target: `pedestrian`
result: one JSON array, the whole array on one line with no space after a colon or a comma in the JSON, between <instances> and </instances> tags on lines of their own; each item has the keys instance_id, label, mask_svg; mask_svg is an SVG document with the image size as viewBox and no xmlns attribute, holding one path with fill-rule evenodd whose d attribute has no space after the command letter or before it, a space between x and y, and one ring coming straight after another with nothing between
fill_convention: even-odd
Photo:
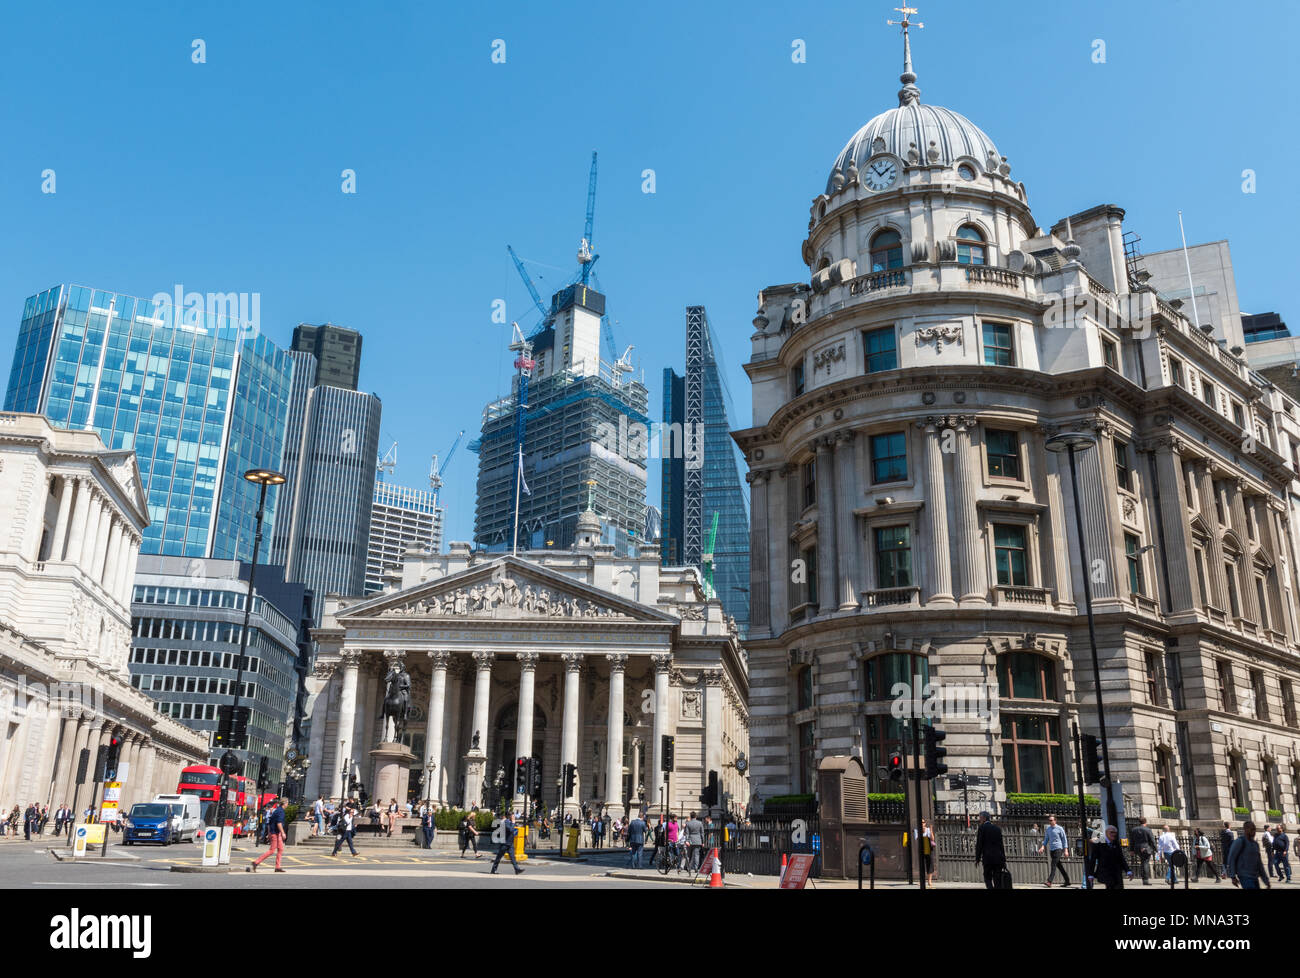
<instances>
[{"instance_id":1,"label":"pedestrian","mask_svg":"<svg viewBox=\"0 0 1300 978\"><path fill-rule=\"evenodd\" d=\"M513 814L508 811L503 821L496 827L496 831L500 832L497 851L490 873L496 875L502 855L508 855L517 876L525 870L517 864L514 849L514 842L517 835L517 830Z\"/></svg>"},{"instance_id":2,"label":"pedestrian","mask_svg":"<svg viewBox=\"0 0 1300 978\"><path fill-rule=\"evenodd\" d=\"M1208 838L1200 828L1194 830L1194 848L1196 859L1196 874L1194 879L1199 882L1203 869L1207 869L1216 883L1220 882L1221 876L1212 859L1213 851Z\"/></svg>"},{"instance_id":3,"label":"pedestrian","mask_svg":"<svg viewBox=\"0 0 1300 978\"><path fill-rule=\"evenodd\" d=\"M24 835L26 841L30 841L33 830L39 831L37 825L39 818L39 810L35 803L29 805L24 814Z\"/></svg>"},{"instance_id":4,"label":"pedestrian","mask_svg":"<svg viewBox=\"0 0 1300 978\"><path fill-rule=\"evenodd\" d=\"M649 860L652 867L654 866L657 856L658 850L665 845L665 824L662 812L658 817L651 836L653 845Z\"/></svg>"},{"instance_id":5,"label":"pedestrian","mask_svg":"<svg viewBox=\"0 0 1300 978\"><path fill-rule=\"evenodd\" d=\"M1150 885L1151 879L1150 863L1156 851L1156 840L1154 834L1149 827L1145 817L1140 817L1137 825L1131 830L1129 840L1131 850L1138 854L1140 862L1140 872L1143 885Z\"/></svg>"},{"instance_id":6,"label":"pedestrian","mask_svg":"<svg viewBox=\"0 0 1300 978\"><path fill-rule=\"evenodd\" d=\"M922 871L927 875L927 885L933 886L934 868L933 850L935 843L933 830L927 820L921 819L922 828L920 835L922 862Z\"/></svg>"},{"instance_id":7,"label":"pedestrian","mask_svg":"<svg viewBox=\"0 0 1300 978\"><path fill-rule=\"evenodd\" d=\"M646 822L638 815L629 821L627 828L627 843L630 853L629 864L631 868L641 868L644 845L648 828Z\"/></svg>"},{"instance_id":8,"label":"pedestrian","mask_svg":"<svg viewBox=\"0 0 1300 978\"><path fill-rule=\"evenodd\" d=\"M1227 869L1227 859L1235 838L1228 822L1223 822L1223 828L1219 834L1221 854L1221 867L1222 873L1221 878L1226 878L1228 874Z\"/></svg>"},{"instance_id":9,"label":"pedestrian","mask_svg":"<svg viewBox=\"0 0 1300 978\"><path fill-rule=\"evenodd\" d=\"M335 845L331 856L337 856L345 841L354 858L358 854L353 843L353 837L355 833L355 821L353 809L344 806L337 814L337 835Z\"/></svg>"},{"instance_id":10,"label":"pedestrian","mask_svg":"<svg viewBox=\"0 0 1300 978\"><path fill-rule=\"evenodd\" d=\"M680 865L679 855L681 830L675 815L670 815L665 832L665 837L670 857L675 865Z\"/></svg>"},{"instance_id":11,"label":"pedestrian","mask_svg":"<svg viewBox=\"0 0 1300 978\"><path fill-rule=\"evenodd\" d=\"M1276 860L1275 852L1273 846L1273 835L1271 826L1267 824L1263 828L1262 836L1263 846L1267 859L1267 868L1269 879L1273 878L1275 874Z\"/></svg>"},{"instance_id":12,"label":"pedestrian","mask_svg":"<svg viewBox=\"0 0 1300 978\"><path fill-rule=\"evenodd\" d=\"M1044 832L1044 840L1037 851L1041 853L1046 849L1050 860L1049 871L1045 884L1049 889L1052 885L1052 881L1055 873L1059 868L1065 887L1070 885L1069 877L1064 865L1064 861L1068 855L1068 842L1064 829L1057 824L1056 815L1049 815L1048 824Z\"/></svg>"},{"instance_id":13,"label":"pedestrian","mask_svg":"<svg viewBox=\"0 0 1300 978\"><path fill-rule=\"evenodd\" d=\"M975 844L975 861L977 865L982 863L986 888L991 890L1001 888L997 885L1006 869L1006 860L1001 828L991 821L989 811L982 811L979 816L979 826L977 830Z\"/></svg>"},{"instance_id":14,"label":"pedestrian","mask_svg":"<svg viewBox=\"0 0 1300 978\"><path fill-rule=\"evenodd\" d=\"M1132 879L1132 872L1118 838L1118 829L1114 825L1106 826L1103 841L1094 843L1089 846L1088 864L1085 873L1090 884L1095 880L1103 883L1107 889L1123 889L1125 879Z\"/></svg>"},{"instance_id":15,"label":"pedestrian","mask_svg":"<svg viewBox=\"0 0 1300 978\"><path fill-rule=\"evenodd\" d=\"M1285 882L1291 883L1291 869L1289 863L1289 847L1290 841L1286 833L1284 825L1279 824L1274 834L1272 843L1278 880L1283 882L1283 870L1285 870Z\"/></svg>"},{"instance_id":16,"label":"pedestrian","mask_svg":"<svg viewBox=\"0 0 1300 978\"><path fill-rule=\"evenodd\" d=\"M699 819L696 812L691 812L689 818L684 826L687 848L687 868L692 872L696 872L703 861L704 825Z\"/></svg>"},{"instance_id":17,"label":"pedestrian","mask_svg":"<svg viewBox=\"0 0 1300 978\"><path fill-rule=\"evenodd\" d=\"M325 834L324 821L325 808L323 795L319 795L313 806L313 836L322 836Z\"/></svg>"},{"instance_id":18,"label":"pedestrian","mask_svg":"<svg viewBox=\"0 0 1300 978\"><path fill-rule=\"evenodd\" d=\"M602 848L602 844L604 832L604 825L600 815L596 815L593 819L591 824L593 847L598 849Z\"/></svg>"},{"instance_id":19,"label":"pedestrian","mask_svg":"<svg viewBox=\"0 0 1300 978\"><path fill-rule=\"evenodd\" d=\"M1243 834L1234 839L1227 861L1226 867L1234 886L1239 886L1243 889L1260 889L1261 880L1266 888L1272 888L1264 869L1264 862L1260 855L1259 844L1256 838L1256 827L1253 821L1246 821L1243 826Z\"/></svg>"},{"instance_id":20,"label":"pedestrian","mask_svg":"<svg viewBox=\"0 0 1300 978\"><path fill-rule=\"evenodd\" d=\"M1167 824L1162 826L1162 832L1157 841L1158 850L1167 867L1166 880L1172 885L1177 884L1176 870L1171 858L1173 853L1181 850L1176 837Z\"/></svg>"},{"instance_id":21,"label":"pedestrian","mask_svg":"<svg viewBox=\"0 0 1300 978\"><path fill-rule=\"evenodd\" d=\"M458 827L460 851L460 857L464 858L466 849L472 847L476 858L482 856L477 847L478 832L475 823L475 818L473 814L466 814L462 819Z\"/></svg>"},{"instance_id":22,"label":"pedestrian","mask_svg":"<svg viewBox=\"0 0 1300 978\"><path fill-rule=\"evenodd\" d=\"M421 828L423 835L423 848L427 850L432 848L436 825L435 820L435 810L433 806L427 804L422 808L421 821Z\"/></svg>"},{"instance_id":23,"label":"pedestrian","mask_svg":"<svg viewBox=\"0 0 1300 978\"><path fill-rule=\"evenodd\" d=\"M385 821L387 836L391 837L395 820L398 816L399 809L395 798L391 798L385 814Z\"/></svg>"},{"instance_id":24,"label":"pedestrian","mask_svg":"<svg viewBox=\"0 0 1300 978\"><path fill-rule=\"evenodd\" d=\"M286 817L282 800L277 798L267 816L265 832L266 836L267 851L255 860L245 869L249 873L256 872L257 867L271 855L275 854L275 873L287 872L281 866L286 836Z\"/></svg>"}]
</instances>

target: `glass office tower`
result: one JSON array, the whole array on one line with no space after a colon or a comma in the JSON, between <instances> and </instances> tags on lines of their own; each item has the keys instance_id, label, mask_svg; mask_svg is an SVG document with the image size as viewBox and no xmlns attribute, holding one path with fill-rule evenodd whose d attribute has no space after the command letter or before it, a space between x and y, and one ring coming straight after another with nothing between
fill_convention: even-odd
<instances>
[{"instance_id":1,"label":"glass office tower","mask_svg":"<svg viewBox=\"0 0 1300 978\"><path fill-rule=\"evenodd\" d=\"M252 553L258 487L242 479L244 470L280 466L293 365L287 354L249 326L216 312L65 284L27 298L4 403L5 410L44 414L56 427L96 430L109 448L135 450L148 501L150 524L145 531L141 553L248 560ZM269 492L265 522L273 528L278 492Z\"/></svg>"}]
</instances>

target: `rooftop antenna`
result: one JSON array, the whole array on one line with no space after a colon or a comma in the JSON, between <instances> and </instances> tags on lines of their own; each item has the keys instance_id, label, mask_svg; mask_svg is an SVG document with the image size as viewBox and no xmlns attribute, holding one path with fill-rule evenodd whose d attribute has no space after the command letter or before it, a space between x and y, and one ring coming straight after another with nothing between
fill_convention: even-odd
<instances>
[{"instance_id":1,"label":"rooftop antenna","mask_svg":"<svg viewBox=\"0 0 1300 978\"><path fill-rule=\"evenodd\" d=\"M888 26L901 26L904 45L904 69L900 77L903 87L899 94L899 104L902 106L919 101L920 91L915 84L917 77L913 70L910 47L909 28L914 26L919 29L924 28L924 23L910 21L910 16L917 13L917 8L903 6L895 10L904 15L901 21L887 20Z\"/></svg>"},{"instance_id":2,"label":"rooftop antenna","mask_svg":"<svg viewBox=\"0 0 1300 978\"><path fill-rule=\"evenodd\" d=\"M1199 315L1194 290L1188 250L1183 222L1182 213L1179 209L1178 216L1187 276L1194 317L1194 325L1200 330Z\"/></svg>"}]
</instances>

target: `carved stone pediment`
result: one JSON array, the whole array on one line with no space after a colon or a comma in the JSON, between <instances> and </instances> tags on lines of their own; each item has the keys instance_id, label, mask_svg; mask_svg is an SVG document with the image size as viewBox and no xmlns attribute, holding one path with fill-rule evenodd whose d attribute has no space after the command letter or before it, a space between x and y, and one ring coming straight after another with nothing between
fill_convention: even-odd
<instances>
[{"instance_id":1,"label":"carved stone pediment","mask_svg":"<svg viewBox=\"0 0 1300 978\"><path fill-rule=\"evenodd\" d=\"M441 620L530 621L552 620L575 621L671 621L666 615L610 592L602 591L512 556L442 579L419 584L402 592L385 594L351 606L339 614L339 621L362 618Z\"/></svg>"}]
</instances>

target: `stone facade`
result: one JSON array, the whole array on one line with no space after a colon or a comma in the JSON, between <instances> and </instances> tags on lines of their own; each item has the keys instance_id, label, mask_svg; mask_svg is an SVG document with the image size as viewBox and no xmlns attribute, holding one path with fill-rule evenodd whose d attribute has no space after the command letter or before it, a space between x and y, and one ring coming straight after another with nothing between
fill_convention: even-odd
<instances>
[{"instance_id":1,"label":"stone facade","mask_svg":"<svg viewBox=\"0 0 1300 978\"><path fill-rule=\"evenodd\" d=\"M122 797L123 805L176 789L181 768L207 758L204 738L156 712L151 699L128 685L131 579L148 514L133 453L106 450L96 432L58 430L37 414L0 414L0 555L0 806L73 803L78 757L88 747L93 761L97 747L116 735L122 742L120 759L127 764ZM79 806L89 800L91 785L81 787Z\"/></svg>"},{"instance_id":2,"label":"stone facade","mask_svg":"<svg viewBox=\"0 0 1300 978\"><path fill-rule=\"evenodd\" d=\"M748 461L752 516L751 698L752 792L763 797L813 789L815 764L825 755L861 756L871 779L900 734L890 715L895 680L919 673L943 687L999 689L999 715L944 719L951 771L992 776L993 787L972 797L1000 809L1010 792L1075 792L1070 725L1098 730L1080 551L1086 544L1111 769L1125 791L1127 815L1210 823L1245 808L1258 820L1295 819L1300 805L1300 740L1294 706L1300 671L1293 485L1295 404L1156 293L1125 259L1122 209L1103 204L1043 232L1029 211L1027 192L985 134L957 113L921 105L909 62L898 107L869 122L838 158L825 192L814 198L803 255L811 279L760 292L750 363L755 427L734 434ZM1095 441L1077 454L1078 501L1067 456L1048 450L1049 438L1079 431ZM935 782L940 805L960 804L961 793Z\"/></svg>"},{"instance_id":3,"label":"stone facade","mask_svg":"<svg viewBox=\"0 0 1300 978\"><path fill-rule=\"evenodd\" d=\"M544 802L558 807L561 764L577 765L577 787L569 804L607 805L613 815L643 805L653 812L666 800L674 810L696 808L710 770L718 772L722 805L740 810L747 802L746 782L734 761L749 750L746 666L735 626L716 599L707 600L695 570L659 567L657 547L645 546L637 557L617 557L612 546L597 544L599 526L568 551L527 552L516 557L470 552L467 544L454 544L445 556L408 551L399 588L364 599L329 599L321 629L315 675L309 681L313 731L308 753L315 759L306 793L340 797L345 760L372 795L388 777L393 750L381 747L394 733L383 722L384 679L395 662L409 673L413 706L403 744L413 752L404 780L411 800L426 797L451 805L494 804L497 773L512 781L516 757L541 758ZM661 743L664 734L675 736L675 769L662 795ZM419 780L433 762L432 790Z\"/></svg>"}]
</instances>

